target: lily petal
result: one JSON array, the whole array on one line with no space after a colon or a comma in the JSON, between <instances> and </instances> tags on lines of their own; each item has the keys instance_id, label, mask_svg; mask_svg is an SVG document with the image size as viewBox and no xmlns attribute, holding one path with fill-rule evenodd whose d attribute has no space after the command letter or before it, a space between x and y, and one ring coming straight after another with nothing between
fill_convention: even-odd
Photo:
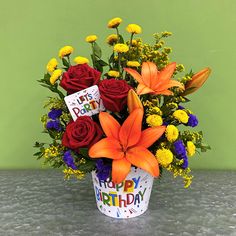
<instances>
[{"instance_id":1,"label":"lily petal","mask_svg":"<svg viewBox=\"0 0 236 236\"><path fill-rule=\"evenodd\" d=\"M102 139L93 145L89 150L89 156L92 158L99 158L104 157L112 159L120 159L124 157L124 153L121 148L120 144L117 140L110 138L106 138Z\"/></svg>"},{"instance_id":2,"label":"lily petal","mask_svg":"<svg viewBox=\"0 0 236 236\"><path fill-rule=\"evenodd\" d=\"M133 89L130 89L128 93L127 102L129 113L130 113L134 110L138 108L142 109L143 111L143 106L138 96Z\"/></svg>"},{"instance_id":3,"label":"lily petal","mask_svg":"<svg viewBox=\"0 0 236 236\"><path fill-rule=\"evenodd\" d=\"M143 84L144 83L142 77L136 70L129 68L124 68L124 70L130 74L130 75L140 83Z\"/></svg>"},{"instance_id":4,"label":"lily petal","mask_svg":"<svg viewBox=\"0 0 236 236\"><path fill-rule=\"evenodd\" d=\"M145 85L140 83L137 88L137 94L140 95L150 93L154 93L154 90L153 90Z\"/></svg>"},{"instance_id":5,"label":"lily petal","mask_svg":"<svg viewBox=\"0 0 236 236\"><path fill-rule=\"evenodd\" d=\"M147 87L151 88L154 86L157 81L157 72L158 72L156 64L155 64L152 62L143 62L142 67L141 73L142 75L142 79L144 83Z\"/></svg>"},{"instance_id":6,"label":"lily petal","mask_svg":"<svg viewBox=\"0 0 236 236\"><path fill-rule=\"evenodd\" d=\"M159 139L165 131L166 127L164 126L160 126L156 127L148 128L142 131L140 140L139 141L136 145L137 146L141 146L146 148L150 147L153 143Z\"/></svg>"},{"instance_id":7,"label":"lily petal","mask_svg":"<svg viewBox=\"0 0 236 236\"><path fill-rule=\"evenodd\" d=\"M176 66L176 62L175 62L168 64L166 67L161 70L158 76L161 81L161 83L164 81L171 79L172 76L175 70Z\"/></svg>"},{"instance_id":8,"label":"lily petal","mask_svg":"<svg viewBox=\"0 0 236 236\"><path fill-rule=\"evenodd\" d=\"M124 158L123 159L117 160L113 160L112 165L112 182L116 183L114 184L118 184L120 183L124 180L130 171L131 165L131 163Z\"/></svg>"},{"instance_id":9,"label":"lily petal","mask_svg":"<svg viewBox=\"0 0 236 236\"><path fill-rule=\"evenodd\" d=\"M161 91L155 91L154 94L168 95L173 95L173 92L169 90L163 90Z\"/></svg>"},{"instance_id":10,"label":"lily petal","mask_svg":"<svg viewBox=\"0 0 236 236\"><path fill-rule=\"evenodd\" d=\"M159 176L159 169L158 162L154 155L147 149L143 147L137 146L136 147L130 148L126 153L126 159L132 164L148 172L153 176Z\"/></svg>"},{"instance_id":11,"label":"lily petal","mask_svg":"<svg viewBox=\"0 0 236 236\"><path fill-rule=\"evenodd\" d=\"M211 69L209 68L205 68L192 76L192 80L188 82L187 83L185 86L185 93L184 91L183 96L185 96L194 92L200 88L205 83L209 76L211 72Z\"/></svg>"},{"instance_id":12,"label":"lily petal","mask_svg":"<svg viewBox=\"0 0 236 236\"><path fill-rule=\"evenodd\" d=\"M163 90L165 90L172 87L178 87L182 89L183 90L185 89L184 85L178 81L174 80L169 80L169 82L162 85L157 86L155 89L156 90L160 90L158 91Z\"/></svg>"},{"instance_id":13,"label":"lily petal","mask_svg":"<svg viewBox=\"0 0 236 236\"><path fill-rule=\"evenodd\" d=\"M143 116L143 112L142 109L135 109L128 117L124 122L120 129L119 135L119 139L123 147L123 148L127 149L126 148L136 144L139 140L141 135L141 129Z\"/></svg>"},{"instance_id":14,"label":"lily petal","mask_svg":"<svg viewBox=\"0 0 236 236\"><path fill-rule=\"evenodd\" d=\"M121 126L120 125L117 120L112 117L109 113L105 112L101 112L99 115L99 120L103 130L107 137L110 137L118 140L119 138L119 131Z\"/></svg>"}]
</instances>

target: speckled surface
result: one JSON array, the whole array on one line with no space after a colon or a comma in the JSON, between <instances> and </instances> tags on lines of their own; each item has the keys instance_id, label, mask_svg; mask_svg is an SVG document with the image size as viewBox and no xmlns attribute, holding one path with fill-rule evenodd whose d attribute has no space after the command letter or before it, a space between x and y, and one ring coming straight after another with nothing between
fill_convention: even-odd
<instances>
[{"instance_id":1,"label":"speckled surface","mask_svg":"<svg viewBox=\"0 0 236 236\"><path fill-rule=\"evenodd\" d=\"M194 171L194 182L191 188L187 190L182 187L181 180L174 181L171 176L165 173L161 181L155 181L148 211L139 217L126 220L113 219L101 214L96 208L94 193L90 176L88 175L86 179L79 182L75 180L64 181L62 173L56 170L43 170L31 171L0 171L0 235L3 236L53 235L57 236L86 235L154 235L163 236L168 235L195 236L201 236L205 235L214 236L220 235L231 236L236 236L236 172L230 171Z\"/></svg>"}]
</instances>

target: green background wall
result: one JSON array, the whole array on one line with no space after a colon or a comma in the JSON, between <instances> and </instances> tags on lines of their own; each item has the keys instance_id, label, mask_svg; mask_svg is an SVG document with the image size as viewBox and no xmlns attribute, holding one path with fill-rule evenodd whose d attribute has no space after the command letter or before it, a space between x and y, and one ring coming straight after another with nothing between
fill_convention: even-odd
<instances>
[{"instance_id":1,"label":"green background wall","mask_svg":"<svg viewBox=\"0 0 236 236\"><path fill-rule=\"evenodd\" d=\"M211 145L212 150L200 156L196 155L191 162L191 166L195 168L214 169L236 169L235 140L236 128L235 124L236 112L234 108L236 79L234 73L236 58L236 26L236 0L149 0L145 1L137 0L122 1L96 0L72 0L68 1L62 0L43 0L39 1L25 0L11 0L1 1L0 28L0 45L1 49L0 66L1 88L0 99L1 106L0 115L0 168L40 168L42 164L34 159L32 146L35 140L45 140L45 135L41 134L41 125L39 118L43 113L42 105L49 92L38 85L35 80L41 78L45 70L45 65L52 56L57 56L58 49L65 45L73 45L76 49L75 55L80 54L88 57L90 50L89 45L84 42L84 37L91 33L98 34L100 46L107 47L103 40L112 31L106 28L107 21L111 18L118 16L123 18L123 28L129 23L136 23L141 25L143 29L142 37L150 43L153 33L166 30L174 32L174 36L168 40L168 45L175 48L171 59L184 64L187 70L192 67L195 72L209 65L213 70L212 75L203 88L198 92L190 97L192 101L190 108L198 115L200 122L199 128L205 132L205 141Z\"/></svg>"}]
</instances>

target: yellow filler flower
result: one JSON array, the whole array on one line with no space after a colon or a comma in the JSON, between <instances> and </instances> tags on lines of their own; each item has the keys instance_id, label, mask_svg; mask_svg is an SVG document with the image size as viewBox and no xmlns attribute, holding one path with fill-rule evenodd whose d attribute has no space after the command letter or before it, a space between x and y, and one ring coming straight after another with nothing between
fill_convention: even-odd
<instances>
[{"instance_id":1,"label":"yellow filler flower","mask_svg":"<svg viewBox=\"0 0 236 236\"><path fill-rule=\"evenodd\" d=\"M175 142L173 141L177 140L178 136L179 136L179 132L176 126L172 125L168 125L166 129L165 134L166 137L169 142Z\"/></svg>"},{"instance_id":2,"label":"yellow filler flower","mask_svg":"<svg viewBox=\"0 0 236 236\"><path fill-rule=\"evenodd\" d=\"M74 57L74 62L77 64L88 64L89 62L89 60L85 57L79 56L75 58Z\"/></svg>"},{"instance_id":3,"label":"yellow filler flower","mask_svg":"<svg viewBox=\"0 0 236 236\"><path fill-rule=\"evenodd\" d=\"M74 51L73 47L69 46L66 46L62 47L59 51L59 57L62 58L66 56L68 56Z\"/></svg>"},{"instance_id":4,"label":"yellow filler flower","mask_svg":"<svg viewBox=\"0 0 236 236\"><path fill-rule=\"evenodd\" d=\"M163 123L162 117L158 115L154 114L153 115L149 115L146 120L147 124L152 127L161 126Z\"/></svg>"},{"instance_id":5,"label":"yellow filler flower","mask_svg":"<svg viewBox=\"0 0 236 236\"><path fill-rule=\"evenodd\" d=\"M135 24L129 24L126 28L126 29L129 33L136 34L140 34L142 31L141 27L139 25Z\"/></svg>"},{"instance_id":6,"label":"yellow filler flower","mask_svg":"<svg viewBox=\"0 0 236 236\"><path fill-rule=\"evenodd\" d=\"M140 65L141 64L137 61L128 61L127 64L128 67L139 67Z\"/></svg>"},{"instance_id":7,"label":"yellow filler flower","mask_svg":"<svg viewBox=\"0 0 236 236\"><path fill-rule=\"evenodd\" d=\"M57 58L54 58L50 59L46 67L48 72L52 73L56 68L58 64L57 60L55 59Z\"/></svg>"},{"instance_id":8,"label":"yellow filler flower","mask_svg":"<svg viewBox=\"0 0 236 236\"><path fill-rule=\"evenodd\" d=\"M106 42L110 45L115 45L113 44L117 43L118 39L118 35L116 34L112 34L110 35L106 38Z\"/></svg>"},{"instance_id":9,"label":"yellow filler flower","mask_svg":"<svg viewBox=\"0 0 236 236\"><path fill-rule=\"evenodd\" d=\"M163 167L167 167L171 162L172 164L173 158L173 154L169 149L161 148L163 149L158 149L156 153L156 156L158 161Z\"/></svg>"},{"instance_id":10,"label":"yellow filler flower","mask_svg":"<svg viewBox=\"0 0 236 236\"><path fill-rule=\"evenodd\" d=\"M196 151L196 147L193 142L189 141L187 143L187 153L189 157L192 157L195 153Z\"/></svg>"},{"instance_id":11,"label":"yellow filler flower","mask_svg":"<svg viewBox=\"0 0 236 236\"><path fill-rule=\"evenodd\" d=\"M90 35L86 37L85 40L86 42L91 43L95 42L97 40L97 36L95 35Z\"/></svg>"},{"instance_id":12,"label":"yellow filler flower","mask_svg":"<svg viewBox=\"0 0 236 236\"><path fill-rule=\"evenodd\" d=\"M188 121L189 117L187 113L185 111L181 110L176 110L173 114L174 118L175 118L180 122L186 124Z\"/></svg>"},{"instance_id":13,"label":"yellow filler flower","mask_svg":"<svg viewBox=\"0 0 236 236\"><path fill-rule=\"evenodd\" d=\"M58 80L62 73L62 70L60 69L56 69L52 74L50 78L50 82L53 86L57 80Z\"/></svg>"},{"instance_id":14,"label":"yellow filler flower","mask_svg":"<svg viewBox=\"0 0 236 236\"><path fill-rule=\"evenodd\" d=\"M115 78L119 77L120 73L118 71L110 70L108 73L109 76L111 77L115 77Z\"/></svg>"},{"instance_id":15,"label":"yellow filler flower","mask_svg":"<svg viewBox=\"0 0 236 236\"><path fill-rule=\"evenodd\" d=\"M129 49L129 47L125 44L119 44L121 43L117 44L114 46L114 51L120 53L124 53L128 51Z\"/></svg>"},{"instance_id":16,"label":"yellow filler flower","mask_svg":"<svg viewBox=\"0 0 236 236\"><path fill-rule=\"evenodd\" d=\"M109 27L107 28L117 28L119 26L122 21L122 19L118 17L117 17L115 18L114 18L109 21L107 26Z\"/></svg>"}]
</instances>

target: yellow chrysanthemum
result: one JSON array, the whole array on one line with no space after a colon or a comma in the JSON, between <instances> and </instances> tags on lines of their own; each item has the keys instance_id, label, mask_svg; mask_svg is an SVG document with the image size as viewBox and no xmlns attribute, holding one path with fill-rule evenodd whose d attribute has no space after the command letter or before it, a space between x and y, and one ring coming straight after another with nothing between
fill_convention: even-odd
<instances>
[{"instance_id":1,"label":"yellow chrysanthemum","mask_svg":"<svg viewBox=\"0 0 236 236\"><path fill-rule=\"evenodd\" d=\"M120 53L124 53L128 51L129 49L129 47L125 44L119 44L121 43L117 44L114 46L114 51Z\"/></svg>"},{"instance_id":2,"label":"yellow chrysanthemum","mask_svg":"<svg viewBox=\"0 0 236 236\"><path fill-rule=\"evenodd\" d=\"M74 51L73 47L69 46L66 46L62 47L59 51L59 57L62 58L69 55Z\"/></svg>"},{"instance_id":3,"label":"yellow chrysanthemum","mask_svg":"<svg viewBox=\"0 0 236 236\"><path fill-rule=\"evenodd\" d=\"M133 39L131 43L132 46L136 46L138 44L137 40Z\"/></svg>"},{"instance_id":4,"label":"yellow chrysanthemum","mask_svg":"<svg viewBox=\"0 0 236 236\"><path fill-rule=\"evenodd\" d=\"M176 110L173 114L174 118L175 118L180 122L186 124L188 121L189 117L187 113L185 111L181 110Z\"/></svg>"},{"instance_id":5,"label":"yellow chrysanthemum","mask_svg":"<svg viewBox=\"0 0 236 236\"><path fill-rule=\"evenodd\" d=\"M147 124L152 127L161 126L163 123L162 117L158 115L154 114L153 115L149 115L146 119Z\"/></svg>"},{"instance_id":6,"label":"yellow chrysanthemum","mask_svg":"<svg viewBox=\"0 0 236 236\"><path fill-rule=\"evenodd\" d=\"M140 65L141 64L137 61L128 61L127 64L127 66L132 67L139 67Z\"/></svg>"},{"instance_id":7,"label":"yellow chrysanthemum","mask_svg":"<svg viewBox=\"0 0 236 236\"><path fill-rule=\"evenodd\" d=\"M177 140L178 136L179 136L179 132L176 126L172 125L168 125L165 131L165 135L168 141L173 142L176 140Z\"/></svg>"},{"instance_id":8,"label":"yellow chrysanthemum","mask_svg":"<svg viewBox=\"0 0 236 236\"><path fill-rule=\"evenodd\" d=\"M158 149L156 153L156 157L158 161L163 167L167 167L171 162L172 164L173 158L173 154L169 149L161 148L163 149Z\"/></svg>"},{"instance_id":9,"label":"yellow chrysanthemum","mask_svg":"<svg viewBox=\"0 0 236 236\"><path fill-rule=\"evenodd\" d=\"M107 28L117 28L119 26L122 21L122 19L118 17L117 17L115 18L114 18L109 21L107 26L109 27Z\"/></svg>"},{"instance_id":10,"label":"yellow chrysanthemum","mask_svg":"<svg viewBox=\"0 0 236 236\"><path fill-rule=\"evenodd\" d=\"M58 69L54 70L54 71L51 76L50 78L50 82L53 86L57 80L58 80L62 73L62 70L61 69Z\"/></svg>"},{"instance_id":11,"label":"yellow chrysanthemum","mask_svg":"<svg viewBox=\"0 0 236 236\"><path fill-rule=\"evenodd\" d=\"M118 71L110 70L108 73L109 76L111 77L115 77L115 78L119 77L120 73Z\"/></svg>"},{"instance_id":12,"label":"yellow chrysanthemum","mask_svg":"<svg viewBox=\"0 0 236 236\"><path fill-rule=\"evenodd\" d=\"M88 64L89 62L89 60L85 57L77 56L79 57L74 58L74 62L77 64Z\"/></svg>"},{"instance_id":13,"label":"yellow chrysanthemum","mask_svg":"<svg viewBox=\"0 0 236 236\"><path fill-rule=\"evenodd\" d=\"M126 28L126 29L129 33L136 34L140 34L142 31L141 27L139 25L135 24L129 24Z\"/></svg>"},{"instance_id":14,"label":"yellow chrysanthemum","mask_svg":"<svg viewBox=\"0 0 236 236\"><path fill-rule=\"evenodd\" d=\"M189 157L192 157L195 153L196 151L196 147L193 142L189 141L187 143L187 153Z\"/></svg>"},{"instance_id":15,"label":"yellow chrysanthemum","mask_svg":"<svg viewBox=\"0 0 236 236\"><path fill-rule=\"evenodd\" d=\"M106 42L110 45L115 45L113 44L117 43L118 39L118 35L116 34L112 34L108 36L106 40Z\"/></svg>"},{"instance_id":16,"label":"yellow chrysanthemum","mask_svg":"<svg viewBox=\"0 0 236 236\"><path fill-rule=\"evenodd\" d=\"M85 40L86 42L91 43L96 41L97 40L97 36L95 35L90 35L86 37Z\"/></svg>"},{"instance_id":17,"label":"yellow chrysanthemum","mask_svg":"<svg viewBox=\"0 0 236 236\"><path fill-rule=\"evenodd\" d=\"M53 58L48 61L50 62L48 62L46 67L48 72L52 73L56 68L58 64L57 60L55 59L57 58Z\"/></svg>"}]
</instances>

